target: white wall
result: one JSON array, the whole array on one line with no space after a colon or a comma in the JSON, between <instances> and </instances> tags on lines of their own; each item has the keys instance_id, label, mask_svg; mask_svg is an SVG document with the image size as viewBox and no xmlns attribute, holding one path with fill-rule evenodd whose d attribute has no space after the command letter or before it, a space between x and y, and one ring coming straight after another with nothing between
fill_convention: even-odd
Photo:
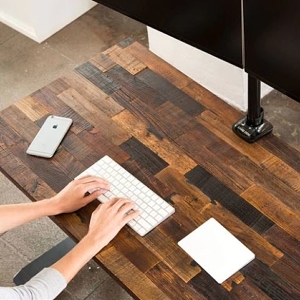
<instances>
[{"instance_id":1,"label":"white wall","mask_svg":"<svg viewBox=\"0 0 300 300\"><path fill-rule=\"evenodd\" d=\"M58 31L70 23L96 5L98 4L90 0L0 0L0 21L39 43L45 40Z\"/></svg>"},{"instance_id":2,"label":"white wall","mask_svg":"<svg viewBox=\"0 0 300 300\"><path fill-rule=\"evenodd\" d=\"M147 27L149 44L149 49L154 53L191 78L195 81L200 84L231 105L243 111L246 111L248 107L247 90L247 74L241 69L235 66L182 42L156 30L150 27ZM262 83L261 88L261 95L262 97L271 91L272 88Z\"/></svg>"}]
</instances>

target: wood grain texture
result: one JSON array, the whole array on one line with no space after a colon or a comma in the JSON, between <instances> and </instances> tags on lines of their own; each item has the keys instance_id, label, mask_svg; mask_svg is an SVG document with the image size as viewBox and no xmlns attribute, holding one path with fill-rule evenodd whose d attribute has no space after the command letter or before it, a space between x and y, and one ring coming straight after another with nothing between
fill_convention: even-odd
<instances>
[{"instance_id":1,"label":"wood grain texture","mask_svg":"<svg viewBox=\"0 0 300 300\"><path fill-rule=\"evenodd\" d=\"M0 168L3 173L34 202L52 196L85 169L105 155L109 155L126 169L173 205L176 213L144 237L140 237L126 225L116 238L95 257L96 262L106 270L136 299L218 299L300 299L299 271L300 210L300 156L298 152L271 134L253 144L248 144L236 136L231 129L232 125L242 114L137 43L128 39L92 58L72 71L0 112ZM256 259L219 285L177 245L180 240L212 216L256 254ZM49 114L73 118L73 124L54 156L50 160L26 155L26 149ZM57 216L51 219L77 242L86 234L90 216L99 202L95 201L75 213Z\"/></svg>"}]
</instances>

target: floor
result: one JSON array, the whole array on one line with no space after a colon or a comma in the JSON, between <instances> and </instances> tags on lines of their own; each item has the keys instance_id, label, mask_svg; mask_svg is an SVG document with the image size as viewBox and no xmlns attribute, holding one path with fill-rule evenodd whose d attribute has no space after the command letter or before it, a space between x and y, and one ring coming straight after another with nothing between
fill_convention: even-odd
<instances>
[{"instance_id":1,"label":"floor","mask_svg":"<svg viewBox=\"0 0 300 300\"><path fill-rule=\"evenodd\" d=\"M1 23L0 25L0 110L26 96L82 63L91 57L130 36L147 47L147 34L145 26L98 4L97 6L40 45ZM0 285L13 285L12 279L15 273L28 263L65 238L65 234L52 222L48 218L29 223L0 236ZM91 260L77 275L61 295L56 299L132 299L129 295L103 270ZM273 91L262 100L262 104L265 110L265 116L274 126L274 134L300 151L300 104L276 91ZM30 201L0 173L0 203L9 203Z\"/></svg>"}]
</instances>

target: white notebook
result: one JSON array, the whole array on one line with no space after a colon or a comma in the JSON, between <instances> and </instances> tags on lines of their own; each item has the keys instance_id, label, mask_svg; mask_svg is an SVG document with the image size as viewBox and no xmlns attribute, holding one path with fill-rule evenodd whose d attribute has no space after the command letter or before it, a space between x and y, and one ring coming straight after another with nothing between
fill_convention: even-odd
<instances>
[{"instance_id":1,"label":"white notebook","mask_svg":"<svg viewBox=\"0 0 300 300\"><path fill-rule=\"evenodd\" d=\"M190 255L202 268L220 284L242 268L255 258L255 254L252 252L218 222L212 217L180 241L177 244Z\"/></svg>"}]
</instances>

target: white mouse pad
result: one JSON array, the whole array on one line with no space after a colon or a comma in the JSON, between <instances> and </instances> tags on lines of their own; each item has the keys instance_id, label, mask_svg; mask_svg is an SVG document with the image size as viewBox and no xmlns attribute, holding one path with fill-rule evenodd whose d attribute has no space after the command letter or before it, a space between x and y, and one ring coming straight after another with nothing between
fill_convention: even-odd
<instances>
[{"instance_id":1,"label":"white mouse pad","mask_svg":"<svg viewBox=\"0 0 300 300\"><path fill-rule=\"evenodd\" d=\"M180 241L177 244L190 255L203 269L219 283L223 282L255 258L254 252L252 252L218 222L212 217Z\"/></svg>"}]
</instances>

